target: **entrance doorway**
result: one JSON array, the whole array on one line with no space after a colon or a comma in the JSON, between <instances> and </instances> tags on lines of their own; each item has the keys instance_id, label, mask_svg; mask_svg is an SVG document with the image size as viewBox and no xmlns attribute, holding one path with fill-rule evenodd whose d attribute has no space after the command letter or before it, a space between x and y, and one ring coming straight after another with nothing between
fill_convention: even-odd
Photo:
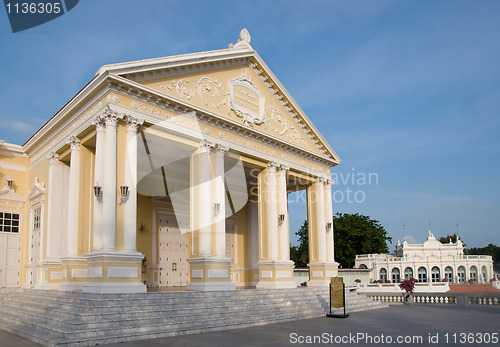
<instances>
[{"instance_id":1,"label":"entrance doorway","mask_svg":"<svg viewBox=\"0 0 500 347\"><path fill-rule=\"evenodd\" d=\"M161 287L183 287L187 285L189 277L188 272L188 233L182 233L174 216L160 216L159 223L159 260L160 274L159 278Z\"/></svg>"}]
</instances>

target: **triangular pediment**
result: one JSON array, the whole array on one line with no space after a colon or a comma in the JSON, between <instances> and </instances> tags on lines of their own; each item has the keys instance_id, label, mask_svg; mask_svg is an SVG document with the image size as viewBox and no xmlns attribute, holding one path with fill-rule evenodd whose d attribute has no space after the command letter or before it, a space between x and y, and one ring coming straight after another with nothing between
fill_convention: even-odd
<instances>
[{"instance_id":1,"label":"triangular pediment","mask_svg":"<svg viewBox=\"0 0 500 347\"><path fill-rule=\"evenodd\" d=\"M35 178L35 182L30 191L28 195L28 200L32 200L44 194L45 192L45 186L44 184L39 182L38 178Z\"/></svg>"},{"instance_id":2,"label":"triangular pediment","mask_svg":"<svg viewBox=\"0 0 500 347\"><path fill-rule=\"evenodd\" d=\"M212 113L263 133L277 140L330 160L334 165L340 163L340 159L301 109L265 64L256 52L250 49L239 48L199 53L105 66L99 72L106 71L144 86L166 96L206 110Z\"/></svg>"},{"instance_id":3,"label":"triangular pediment","mask_svg":"<svg viewBox=\"0 0 500 347\"><path fill-rule=\"evenodd\" d=\"M13 190L7 187L4 187L0 192L0 200L9 201L20 202L24 202L25 200Z\"/></svg>"}]
</instances>

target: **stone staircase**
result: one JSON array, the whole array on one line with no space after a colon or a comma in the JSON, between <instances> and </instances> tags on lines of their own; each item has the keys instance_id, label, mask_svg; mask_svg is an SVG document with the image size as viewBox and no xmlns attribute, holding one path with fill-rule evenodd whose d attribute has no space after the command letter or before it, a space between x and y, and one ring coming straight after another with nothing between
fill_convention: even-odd
<instances>
[{"instance_id":1,"label":"stone staircase","mask_svg":"<svg viewBox=\"0 0 500 347\"><path fill-rule=\"evenodd\" d=\"M290 320L320 317L329 311L328 288L303 288L279 290L243 290L220 292L161 292L142 294L94 294L5 288L0 290L0 328L46 346L85 346L164 337L185 334L190 334L268 324ZM347 292L346 301L347 313L383 307L388 305L373 301L365 296Z\"/></svg>"}]
</instances>

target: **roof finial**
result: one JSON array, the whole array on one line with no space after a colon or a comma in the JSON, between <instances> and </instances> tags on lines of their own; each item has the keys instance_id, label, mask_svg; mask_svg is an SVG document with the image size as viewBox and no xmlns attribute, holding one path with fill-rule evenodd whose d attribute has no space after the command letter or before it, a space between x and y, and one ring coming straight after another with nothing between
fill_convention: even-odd
<instances>
[{"instance_id":1,"label":"roof finial","mask_svg":"<svg viewBox=\"0 0 500 347\"><path fill-rule=\"evenodd\" d=\"M251 37L247 29L245 28L240 31L239 37L237 43L233 45L232 43L229 44L229 48L247 48L251 50L253 50L253 49L250 45Z\"/></svg>"}]
</instances>

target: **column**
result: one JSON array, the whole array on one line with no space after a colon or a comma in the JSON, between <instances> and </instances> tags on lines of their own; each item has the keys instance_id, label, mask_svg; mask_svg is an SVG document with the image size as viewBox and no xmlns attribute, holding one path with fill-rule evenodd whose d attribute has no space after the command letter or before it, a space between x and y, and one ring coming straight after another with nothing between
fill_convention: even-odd
<instances>
[{"instance_id":1,"label":"column","mask_svg":"<svg viewBox=\"0 0 500 347\"><path fill-rule=\"evenodd\" d=\"M102 116L98 116L93 124L96 128L95 164L94 167L94 186L98 186L102 188L104 180L104 152L105 130L105 122ZM97 197L94 195L93 218L93 251L98 251L102 249L102 229L103 207L103 200L102 195Z\"/></svg>"},{"instance_id":2,"label":"column","mask_svg":"<svg viewBox=\"0 0 500 347\"><path fill-rule=\"evenodd\" d=\"M78 233L79 217L78 208L80 200L79 195L80 167L80 141L76 136L72 136L69 143L71 150L69 184L68 207L68 217L67 240L67 256L72 257L78 256L77 241Z\"/></svg>"},{"instance_id":3,"label":"column","mask_svg":"<svg viewBox=\"0 0 500 347\"><path fill-rule=\"evenodd\" d=\"M289 225L288 204L287 181L287 172L290 168L281 164L278 168L278 199L279 217L284 216L283 221L279 220L279 242L280 260L290 260L289 251L290 251L289 232Z\"/></svg>"},{"instance_id":4,"label":"column","mask_svg":"<svg viewBox=\"0 0 500 347\"><path fill-rule=\"evenodd\" d=\"M102 192L103 196L102 234L102 249L105 251L115 251L116 217L116 207L117 199L116 176L116 130L118 118L116 113L108 111L104 114L104 118L106 131L105 135L104 164L103 166L104 172Z\"/></svg>"},{"instance_id":5,"label":"column","mask_svg":"<svg viewBox=\"0 0 500 347\"><path fill-rule=\"evenodd\" d=\"M279 254L278 219L277 192L276 172L277 164L273 162L268 162L268 170L266 184L267 188L266 193L267 191L266 197L269 215L268 216L267 223L269 238L269 260L276 260L279 258Z\"/></svg>"},{"instance_id":6,"label":"column","mask_svg":"<svg viewBox=\"0 0 500 347\"><path fill-rule=\"evenodd\" d=\"M219 212L215 217L216 257L226 257L226 225L225 221L226 217L225 213L226 209L226 199L225 178L224 171L224 156L229 149L217 143L214 148L215 150L215 162L214 175L215 173L214 183L215 193L214 191L215 204L220 204L220 208Z\"/></svg>"},{"instance_id":7,"label":"column","mask_svg":"<svg viewBox=\"0 0 500 347\"><path fill-rule=\"evenodd\" d=\"M259 280L256 286L259 289L270 289L295 288L296 284L293 280L293 273L294 263L289 260L289 251L284 249L289 242L287 232L288 228L287 224L287 203L286 180L286 172L287 168L274 162L269 162L266 169L259 174L259 192L258 196L259 212ZM280 215L282 212L285 216L284 222L280 225ZM278 177L275 173L278 168Z\"/></svg>"},{"instance_id":8,"label":"column","mask_svg":"<svg viewBox=\"0 0 500 347\"><path fill-rule=\"evenodd\" d=\"M187 290L209 291L214 290L234 290L235 286L231 281L230 271L233 259L225 257L225 201L224 168L224 148L218 145L214 145L203 139L198 148L191 158L190 222L191 237L193 241L193 247L188 261L190 265L190 280L187 286ZM216 150L214 164L214 180L212 181L211 159L210 152L214 146ZM214 203L220 203L219 214L215 214Z\"/></svg>"},{"instance_id":9,"label":"column","mask_svg":"<svg viewBox=\"0 0 500 347\"><path fill-rule=\"evenodd\" d=\"M53 241L56 236L55 234L57 214L58 214L60 210L55 208L57 196L56 191L57 187L63 182L57 182L55 177L56 173L56 165L59 165L59 156L56 152L51 152L48 157L49 163L49 171L48 194L48 202L47 225L47 238L46 259L54 259L53 250L54 246L52 245Z\"/></svg>"},{"instance_id":10,"label":"column","mask_svg":"<svg viewBox=\"0 0 500 347\"><path fill-rule=\"evenodd\" d=\"M329 182L323 177L318 177L315 183L307 188L308 222L310 239L309 240L309 245L310 263L308 264L310 271L310 279L308 283L309 286L329 286L330 278L338 275L338 264L333 259L333 225L331 231L328 230L327 221L331 221L331 217L326 217L332 215L331 208L331 188L327 187ZM326 192L327 198L324 197Z\"/></svg>"},{"instance_id":11,"label":"column","mask_svg":"<svg viewBox=\"0 0 500 347\"><path fill-rule=\"evenodd\" d=\"M334 257L334 233L333 218L332 197L331 188L334 181L328 178L325 183L325 203L326 209L325 207L326 214L325 218L327 225L330 225L330 227L327 227L327 233L326 237L327 245L327 262L331 263L335 262Z\"/></svg>"},{"instance_id":12,"label":"column","mask_svg":"<svg viewBox=\"0 0 500 347\"><path fill-rule=\"evenodd\" d=\"M137 217L137 137L137 128L143 123L128 115L126 120L127 128L126 161L125 183L129 188L129 195L125 202L124 210L124 250L127 252L136 252L136 239Z\"/></svg>"}]
</instances>

